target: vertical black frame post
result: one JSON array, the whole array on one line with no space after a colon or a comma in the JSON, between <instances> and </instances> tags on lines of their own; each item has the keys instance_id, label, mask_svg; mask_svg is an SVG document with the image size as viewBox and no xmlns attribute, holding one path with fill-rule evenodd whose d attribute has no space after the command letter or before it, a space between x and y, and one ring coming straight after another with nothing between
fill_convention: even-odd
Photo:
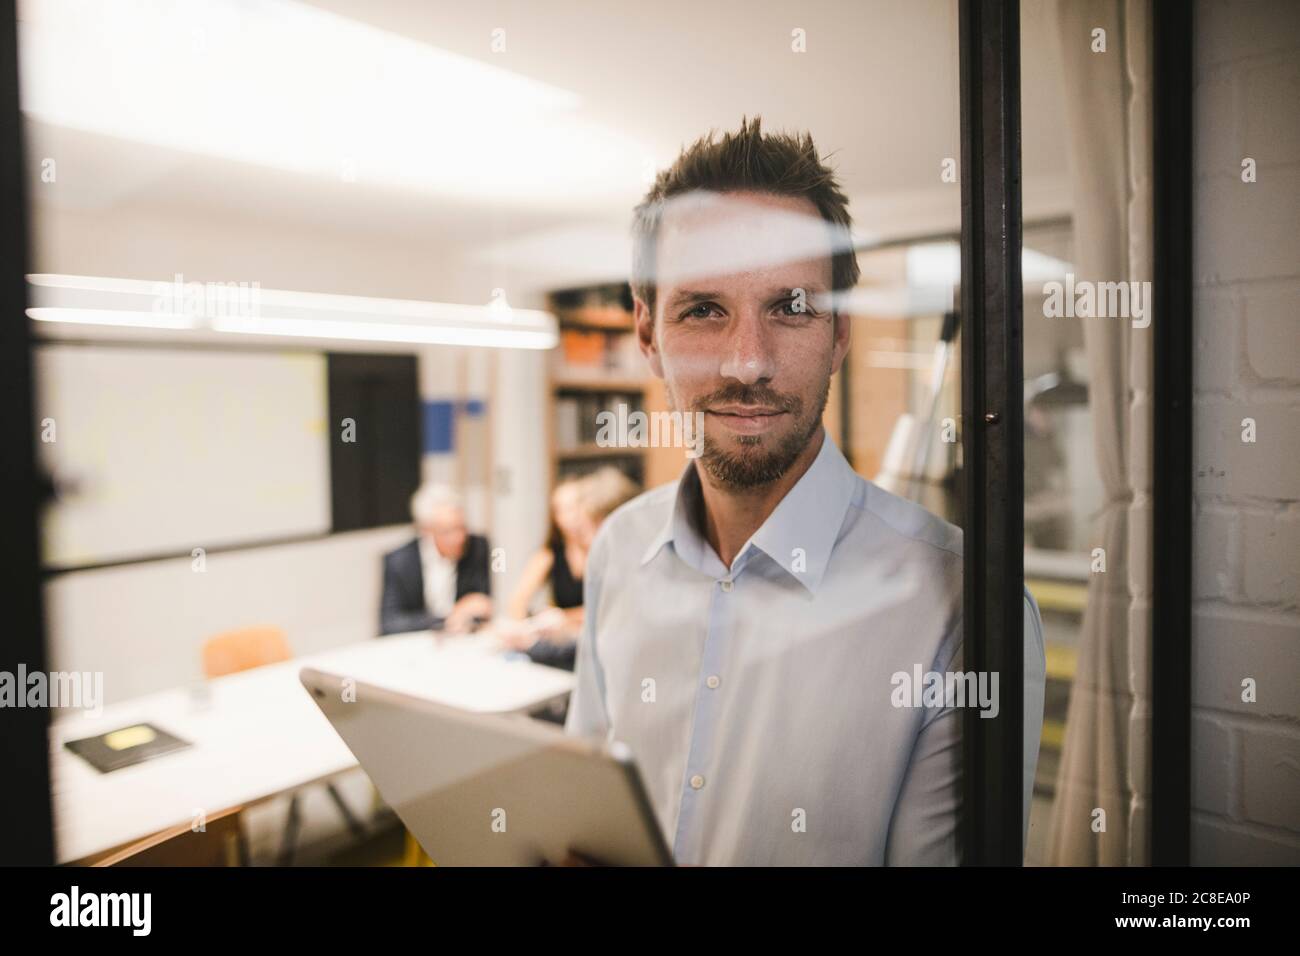
<instances>
[{"instance_id":1,"label":"vertical black frame post","mask_svg":"<svg viewBox=\"0 0 1300 956\"><path fill-rule=\"evenodd\" d=\"M4 503L0 511L0 598L6 612L5 636L0 643L0 670L18 676L20 666L29 674L46 670L42 591L38 544L38 512L45 496L38 475L34 428L31 336L26 311L27 225L22 128L18 92L16 3L0 2L0 175L4 214L0 219L0 438L0 494ZM48 748L49 709L43 707L0 707L0 772L5 780L0 794L0 865L42 865L54 863Z\"/></svg>"},{"instance_id":2,"label":"vertical black frame post","mask_svg":"<svg viewBox=\"0 0 1300 956\"><path fill-rule=\"evenodd\" d=\"M1000 712L996 718L982 720L976 707L964 710L963 861L975 865L1021 865L1023 861L1023 327L1020 118L1019 0L961 0L959 14L962 187L961 261L963 454L964 458L964 670L999 674Z\"/></svg>"},{"instance_id":3,"label":"vertical black frame post","mask_svg":"<svg viewBox=\"0 0 1300 956\"><path fill-rule=\"evenodd\" d=\"M1152 568L1152 735L1150 864L1183 867L1190 862L1190 771L1192 518L1193 512L1192 407L1193 332L1192 283L1193 148L1192 113L1193 4L1178 0L1155 0L1153 11L1153 307L1153 502L1153 540L1160 543L1160 556Z\"/></svg>"}]
</instances>

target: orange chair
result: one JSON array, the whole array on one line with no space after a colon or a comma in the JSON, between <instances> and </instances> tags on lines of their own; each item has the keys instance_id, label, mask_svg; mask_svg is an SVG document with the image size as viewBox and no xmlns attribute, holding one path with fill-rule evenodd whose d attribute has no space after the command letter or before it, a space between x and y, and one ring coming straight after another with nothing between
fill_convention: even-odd
<instances>
[{"instance_id":1,"label":"orange chair","mask_svg":"<svg viewBox=\"0 0 1300 956\"><path fill-rule=\"evenodd\" d=\"M203 646L202 653L204 674L210 679L292 659L292 653L285 635L281 629L273 627L252 627L219 634L207 640ZM288 814L278 862L283 866L291 866L301 821L300 793L296 791L291 796ZM361 839L367 836L366 828L356 817L332 781L325 783L327 792L355 838Z\"/></svg>"},{"instance_id":2,"label":"orange chair","mask_svg":"<svg viewBox=\"0 0 1300 956\"><path fill-rule=\"evenodd\" d=\"M292 656L285 634L281 629L272 627L254 627L219 634L207 640L203 646L202 653L204 674L209 679L228 675L266 665L290 660Z\"/></svg>"}]
</instances>

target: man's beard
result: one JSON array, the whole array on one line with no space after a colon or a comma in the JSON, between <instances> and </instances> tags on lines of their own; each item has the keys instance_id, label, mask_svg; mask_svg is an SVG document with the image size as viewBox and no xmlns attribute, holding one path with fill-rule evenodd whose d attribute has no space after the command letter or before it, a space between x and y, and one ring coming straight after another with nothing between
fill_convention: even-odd
<instances>
[{"instance_id":1,"label":"man's beard","mask_svg":"<svg viewBox=\"0 0 1300 956\"><path fill-rule=\"evenodd\" d=\"M706 413L709 408L727 404L756 405L779 409L792 415L796 425L772 447L764 447L767 435L738 435L734 438L743 448L738 451L728 451L705 433L702 453L699 460L709 475L719 486L735 490L757 489L773 483L785 474L803 452L818 429L828 399L830 382L828 375L811 415L805 414L803 401L797 396L778 393L764 385L733 384L696 400L692 410ZM674 407L679 407L669 388L668 395Z\"/></svg>"}]
</instances>

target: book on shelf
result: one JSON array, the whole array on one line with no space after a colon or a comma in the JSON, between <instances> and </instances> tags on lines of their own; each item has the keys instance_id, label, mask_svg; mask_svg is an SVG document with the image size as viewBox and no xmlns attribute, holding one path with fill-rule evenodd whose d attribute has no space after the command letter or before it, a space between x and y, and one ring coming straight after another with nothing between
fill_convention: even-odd
<instances>
[{"instance_id":1,"label":"book on shelf","mask_svg":"<svg viewBox=\"0 0 1300 956\"><path fill-rule=\"evenodd\" d=\"M578 399L570 396L560 396L555 403L555 413L556 429L555 438L556 446L561 449L567 449L572 448L580 444L580 415Z\"/></svg>"},{"instance_id":2,"label":"book on shelf","mask_svg":"<svg viewBox=\"0 0 1300 956\"><path fill-rule=\"evenodd\" d=\"M561 346L556 353L555 372L556 378L577 381L611 377L637 379L645 376L648 370L635 336L629 333L612 333L571 328L561 330Z\"/></svg>"},{"instance_id":3,"label":"book on shelf","mask_svg":"<svg viewBox=\"0 0 1300 956\"><path fill-rule=\"evenodd\" d=\"M628 415L641 408L642 403L639 396L620 392L592 392L573 395L558 396L554 404L556 448L561 453L596 445L601 428L600 413L607 411L613 414L616 420L627 420ZM619 414L620 406L626 406L626 412ZM629 453L636 454L639 450L631 449Z\"/></svg>"}]
</instances>

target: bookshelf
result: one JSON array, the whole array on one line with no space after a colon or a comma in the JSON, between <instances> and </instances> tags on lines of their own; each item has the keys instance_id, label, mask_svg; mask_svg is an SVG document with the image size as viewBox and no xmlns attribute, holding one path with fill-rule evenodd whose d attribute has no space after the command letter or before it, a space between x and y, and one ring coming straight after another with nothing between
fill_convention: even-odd
<instances>
[{"instance_id":1,"label":"bookshelf","mask_svg":"<svg viewBox=\"0 0 1300 956\"><path fill-rule=\"evenodd\" d=\"M616 412L621 404L630 411L667 411L663 385L650 371L635 336L630 287L624 282L555 291L548 295L548 308L559 319L560 343L551 356L548 420L552 460L551 483L608 465L618 467L639 485L648 488L677 479L686 460L681 448L650 448L604 447L597 443L597 417L601 411Z\"/></svg>"}]
</instances>

